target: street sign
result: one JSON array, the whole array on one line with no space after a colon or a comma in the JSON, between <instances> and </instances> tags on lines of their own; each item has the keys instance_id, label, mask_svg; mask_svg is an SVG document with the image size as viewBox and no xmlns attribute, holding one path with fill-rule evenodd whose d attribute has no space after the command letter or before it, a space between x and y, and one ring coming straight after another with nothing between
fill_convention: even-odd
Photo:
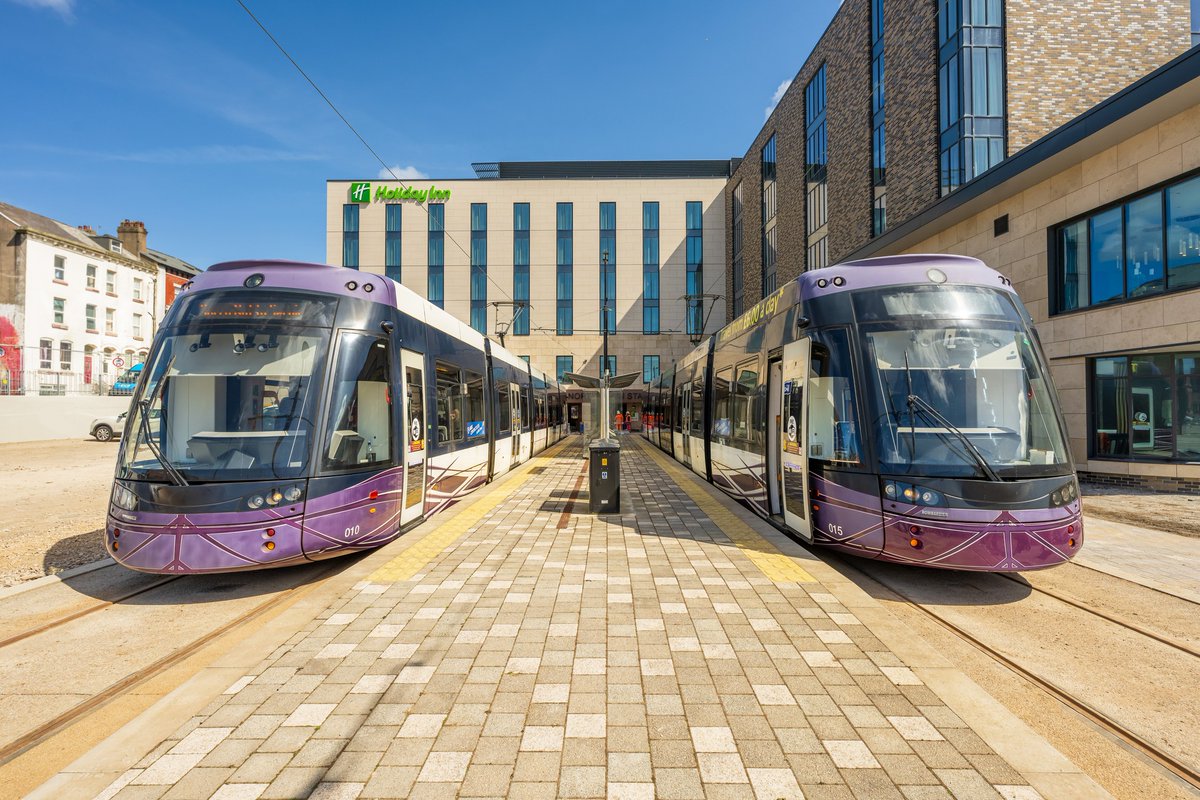
<instances>
[{"instance_id":1,"label":"street sign","mask_svg":"<svg viewBox=\"0 0 1200 800\"><path fill-rule=\"evenodd\" d=\"M125 361L123 357L119 356L115 356L111 362L113 366L119 369L125 367Z\"/></svg>"}]
</instances>

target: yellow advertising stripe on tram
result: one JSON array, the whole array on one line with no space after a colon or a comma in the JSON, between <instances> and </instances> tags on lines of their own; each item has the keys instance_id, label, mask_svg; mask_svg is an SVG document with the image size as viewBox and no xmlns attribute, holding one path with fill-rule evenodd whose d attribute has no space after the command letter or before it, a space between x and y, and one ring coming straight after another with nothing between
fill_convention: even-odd
<instances>
[{"instance_id":1,"label":"yellow advertising stripe on tram","mask_svg":"<svg viewBox=\"0 0 1200 800\"><path fill-rule=\"evenodd\" d=\"M792 559L783 553L713 497L708 489L686 479L691 473L678 465L651 445L643 445L663 469L697 504L700 508L765 576L777 583L801 583L816 582L815 578Z\"/></svg>"}]
</instances>

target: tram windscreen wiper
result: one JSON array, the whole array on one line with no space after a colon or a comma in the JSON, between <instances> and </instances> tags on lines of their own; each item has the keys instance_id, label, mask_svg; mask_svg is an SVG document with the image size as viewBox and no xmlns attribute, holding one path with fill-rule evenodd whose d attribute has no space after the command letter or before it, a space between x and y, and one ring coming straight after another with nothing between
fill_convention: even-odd
<instances>
[{"instance_id":1,"label":"tram windscreen wiper","mask_svg":"<svg viewBox=\"0 0 1200 800\"><path fill-rule=\"evenodd\" d=\"M170 462L154 440L149 423L150 410L154 401L161 393L161 389L165 381L165 376L169 371L171 363L163 373L164 377L156 384L150 396L141 400L140 431L148 447L174 483L180 486L189 486L188 482L175 466ZM165 423L165 418L160 414L160 427Z\"/></svg>"},{"instance_id":2,"label":"tram windscreen wiper","mask_svg":"<svg viewBox=\"0 0 1200 800\"><path fill-rule=\"evenodd\" d=\"M905 368L908 387L907 399L910 421L910 427L915 435L915 426L912 425L914 408L924 413L942 427L943 430L953 434L959 439L982 472L989 480L998 482L1002 480L988 463L982 454L966 434L947 419L930 404L913 391L911 373L906 350L905 355Z\"/></svg>"}]
</instances>

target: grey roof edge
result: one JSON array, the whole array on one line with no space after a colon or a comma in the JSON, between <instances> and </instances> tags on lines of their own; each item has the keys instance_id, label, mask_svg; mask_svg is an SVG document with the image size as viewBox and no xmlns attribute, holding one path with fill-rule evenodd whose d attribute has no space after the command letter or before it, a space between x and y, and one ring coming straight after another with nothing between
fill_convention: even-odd
<instances>
[{"instance_id":1,"label":"grey roof edge","mask_svg":"<svg viewBox=\"0 0 1200 800\"><path fill-rule=\"evenodd\" d=\"M917 214L848 254L841 260L846 261L870 257L907 238L939 219L996 189L1156 101L1200 78L1200 47L1193 47L1030 144L954 192L936 201Z\"/></svg>"}]
</instances>

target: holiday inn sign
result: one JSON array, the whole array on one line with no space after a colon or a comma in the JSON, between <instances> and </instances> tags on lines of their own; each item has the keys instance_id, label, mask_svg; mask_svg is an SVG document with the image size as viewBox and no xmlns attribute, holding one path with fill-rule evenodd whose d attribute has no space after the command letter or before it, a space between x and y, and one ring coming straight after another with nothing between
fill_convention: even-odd
<instances>
[{"instance_id":1,"label":"holiday inn sign","mask_svg":"<svg viewBox=\"0 0 1200 800\"><path fill-rule=\"evenodd\" d=\"M372 194L372 182L351 182L349 192L351 202L362 203L377 202L387 200L413 200L419 203L432 202L443 202L450 199L451 189L438 189L432 185L426 188L419 188L412 186L389 186L381 185L375 188Z\"/></svg>"}]
</instances>

